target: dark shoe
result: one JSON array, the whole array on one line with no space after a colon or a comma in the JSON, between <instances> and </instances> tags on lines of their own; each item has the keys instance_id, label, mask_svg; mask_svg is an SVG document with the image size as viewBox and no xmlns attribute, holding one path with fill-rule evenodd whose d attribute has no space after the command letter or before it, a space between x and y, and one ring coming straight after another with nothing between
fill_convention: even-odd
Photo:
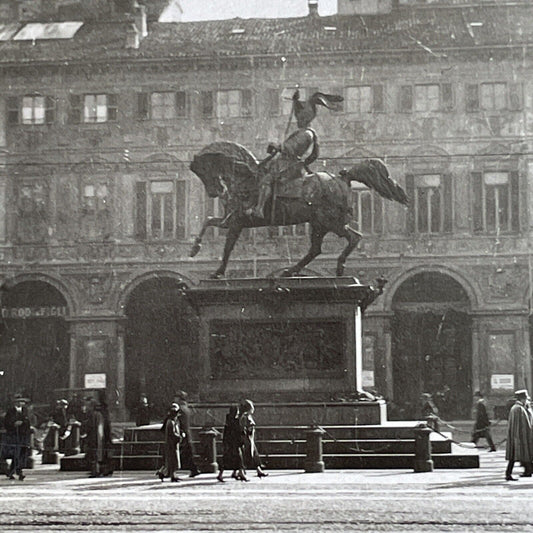
<instances>
[{"instance_id":1,"label":"dark shoe","mask_svg":"<svg viewBox=\"0 0 533 533\"><path fill-rule=\"evenodd\" d=\"M180 478L176 477L172 477L171 480L171 482L179 482L181 481Z\"/></svg>"},{"instance_id":2,"label":"dark shoe","mask_svg":"<svg viewBox=\"0 0 533 533\"><path fill-rule=\"evenodd\" d=\"M243 474L239 475L238 475L237 479L241 481L248 482L249 480L249 478L248 478Z\"/></svg>"},{"instance_id":3,"label":"dark shoe","mask_svg":"<svg viewBox=\"0 0 533 533\"><path fill-rule=\"evenodd\" d=\"M258 470L257 473L257 477L261 478L263 477L267 477L268 475L269 474L261 470Z\"/></svg>"},{"instance_id":4,"label":"dark shoe","mask_svg":"<svg viewBox=\"0 0 533 533\"><path fill-rule=\"evenodd\" d=\"M525 472L521 474L520 473L519 477L532 477L532 474L530 473L525 473Z\"/></svg>"},{"instance_id":5,"label":"dark shoe","mask_svg":"<svg viewBox=\"0 0 533 533\"><path fill-rule=\"evenodd\" d=\"M234 471L231 475L232 478L237 480L239 479L239 475Z\"/></svg>"},{"instance_id":6,"label":"dark shoe","mask_svg":"<svg viewBox=\"0 0 533 533\"><path fill-rule=\"evenodd\" d=\"M219 474L216 479L220 482L225 483L225 480L223 478L221 474Z\"/></svg>"},{"instance_id":7,"label":"dark shoe","mask_svg":"<svg viewBox=\"0 0 533 533\"><path fill-rule=\"evenodd\" d=\"M89 478L96 478L100 477L100 474L98 473L91 473L89 476Z\"/></svg>"},{"instance_id":8,"label":"dark shoe","mask_svg":"<svg viewBox=\"0 0 533 533\"><path fill-rule=\"evenodd\" d=\"M517 479L512 477L513 476L506 476L506 481L517 481Z\"/></svg>"},{"instance_id":9,"label":"dark shoe","mask_svg":"<svg viewBox=\"0 0 533 533\"><path fill-rule=\"evenodd\" d=\"M15 478L14 474L10 474L7 476L9 478L7 479L14 480Z\"/></svg>"},{"instance_id":10,"label":"dark shoe","mask_svg":"<svg viewBox=\"0 0 533 533\"><path fill-rule=\"evenodd\" d=\"M497 451L496 448L492 448L488 451L491 452L496 452Z\"/></svg>"},{"instance_id":11,"label":"dark shoe","mask_svg":"<svg viewBox=\"0 0 533 533\"><path fill-rule=\"evenodd\" d=\"M163 473L159 472L156 472L156 477L157 475L162 482L164 481L164 477Z\"/></svg>"},{"instance_id":12,"label":"dark shoe","mask_svg":"<svg viewBox=\"0 0 533 533\"><path fill-rule=\"evenodd\" d=\"M20 480L18 481L22 481L24 480L26 476L23 474L19 474L18 479Z\"/></svg>"},{"instance_id":13,"label":"dark shoe","mask_svg":"<svg viewBox=\"0 0 533 533\"><path fill-rule=\"evenodd\" d=\"M196 477L202 473L198 470L195 470L190 472L189 477L192 478Z\"/></svg>"}]
</instances>

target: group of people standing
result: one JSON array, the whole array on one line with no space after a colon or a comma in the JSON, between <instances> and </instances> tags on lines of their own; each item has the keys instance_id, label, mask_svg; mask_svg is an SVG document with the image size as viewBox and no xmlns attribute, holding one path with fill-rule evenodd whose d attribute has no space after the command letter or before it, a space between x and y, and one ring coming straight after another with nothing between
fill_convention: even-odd
<instances>
[{"instance_id":1,"label":"group of people standing","mask_svg":"<svg viewBox=\"0 0 533 533\"><path fill-rule=\"evenodd\" d=\"M262 469L261 460L255 442L255 422L253 417L254 405L250 400L244 400L241 404L231 406L226 417L223 435L223 454L217 478L221 483L225 481L223 477L224 470L232 470L232 478L247 482L246 468L254 468L259 478L269 475ZM162 482L167 477L172 482L181 481L176 472L183 467L190 469L189 477L196 477L200 471L194 460L194 452L190 427L190 412L186 399L186 393L179 393L171 405L160 429L164 433L163 464L156 474Z\"/></svg>"}]
</instances>

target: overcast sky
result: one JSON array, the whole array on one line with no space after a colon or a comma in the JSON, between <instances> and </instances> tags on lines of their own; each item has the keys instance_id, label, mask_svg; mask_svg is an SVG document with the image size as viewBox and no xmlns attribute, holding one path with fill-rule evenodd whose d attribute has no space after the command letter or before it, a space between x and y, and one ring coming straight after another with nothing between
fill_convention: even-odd
<instances>
[{"instance_id":1,"label":"overcast sky","mask_svg":"<svg viewBox=\"0 0 533 533\"><path fill-rule=\"evenodd\" d=\"M224 19L237 17L246 18L272 18L305 16L308 12L308 0L181 0L181 5L183 9L183 21ZM337 0L319 0L319 15L330 15L336 13Z\"/></svg>"}]
</instances>

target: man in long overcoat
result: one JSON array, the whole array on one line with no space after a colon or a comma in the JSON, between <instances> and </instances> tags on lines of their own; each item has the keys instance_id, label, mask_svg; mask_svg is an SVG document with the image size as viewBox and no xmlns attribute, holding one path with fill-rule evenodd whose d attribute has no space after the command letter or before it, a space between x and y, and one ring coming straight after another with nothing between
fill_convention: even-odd
<instances>
[{"instance_id":1,"label":"man in long overcoat","mask_svg":"<svg viewBox=\"0 0 533 533\"><path fill-rule=\"evenodd\" d=\"M506 481L513 481L517 480L511 476L515 461L520 461L524 466L524 473L520 476L531 477L532 472L533 450L533 417L526 404L529 399L529 395L527 390L523 389L515 392L515 396L516 400L509 413L506 452L506 457L508 464L505 475Z\"/></svg>"},{"instance_id":2,"label":"man in long overcoat","mask_svg":"<svg viewBox=\"0 0 533 533\"><path fill-rule=\"evenodd\" d=\"M6 412L4 422L5 429L6 431L2 454L5 458L11 458L11 466L6 474L10 479L14 479L15 473L21 481L25 478L23 470L26 466L27 459L30 451L31 431L31 425L26 406L28 399L20 397L15 397L13 404Z\"/></svg>"},{"instance_id":3,"label":"man in long overcoat","mask_svg":"<svg viewBox=\"0 0 533 533\"><path fill-rule=\"evenodd\" d=\"M490 427L491 423L487 411L485 401L483 395L480 391L476 391L474 394L475 407L474 405L475 413L475 421L472 436L472 442L477 445L478 439L485 438L490 448L491 452L497 451L491 435Z\"/></svg>"},{"instance_id":4,"label":"man in long overcoat","mask_svg":"<svg viewBox=\"0 0 533 533\"><path fill-rule=\"evenodd\" d=\"M156 473L162 482L165 477L170 477L171 482L177 482L181 479L177 476L177 472L181 467L179 451L179 445L183 438L180 429L178 419L178 414L180 409L178 403L172 403L166 417L162 425L161 430L164 434L165 440L163 450L163 459L164 463Z\"/></svg>"}]
</instances>

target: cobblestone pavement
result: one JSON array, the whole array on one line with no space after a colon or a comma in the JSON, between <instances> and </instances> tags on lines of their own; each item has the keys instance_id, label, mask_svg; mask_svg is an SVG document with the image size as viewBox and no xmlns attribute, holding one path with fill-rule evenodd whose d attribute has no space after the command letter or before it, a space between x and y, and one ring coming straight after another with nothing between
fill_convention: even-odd
<instances>
[{"instance_id":1,"label":"cobblestone pavement","mask_svg":"<svg viewBox=\"0 0 533 533\"><path fill-rule=\"evenodd\" d=\"M267 478L250 477L248 484L228 478L225 484L217 482L214 474L204 474L191 480L184 475L182 483L160 482L152 472L116 472L112 478L89 479L84 473L60 473L55 466L37 466L35 470L28 470L24 482L0 479L0 531L229 531L292 532L343 531L533 531L533 478L523 478L515 482L504 482L505 459L503 451L492 453L480 450L481 468L465 470L437 470L427 473L415 473L405 470L339 470L316 474L305 474L299 471L272 471ZM516 476L522 469L517 467Z\"/></svg>"}]
</instances>

